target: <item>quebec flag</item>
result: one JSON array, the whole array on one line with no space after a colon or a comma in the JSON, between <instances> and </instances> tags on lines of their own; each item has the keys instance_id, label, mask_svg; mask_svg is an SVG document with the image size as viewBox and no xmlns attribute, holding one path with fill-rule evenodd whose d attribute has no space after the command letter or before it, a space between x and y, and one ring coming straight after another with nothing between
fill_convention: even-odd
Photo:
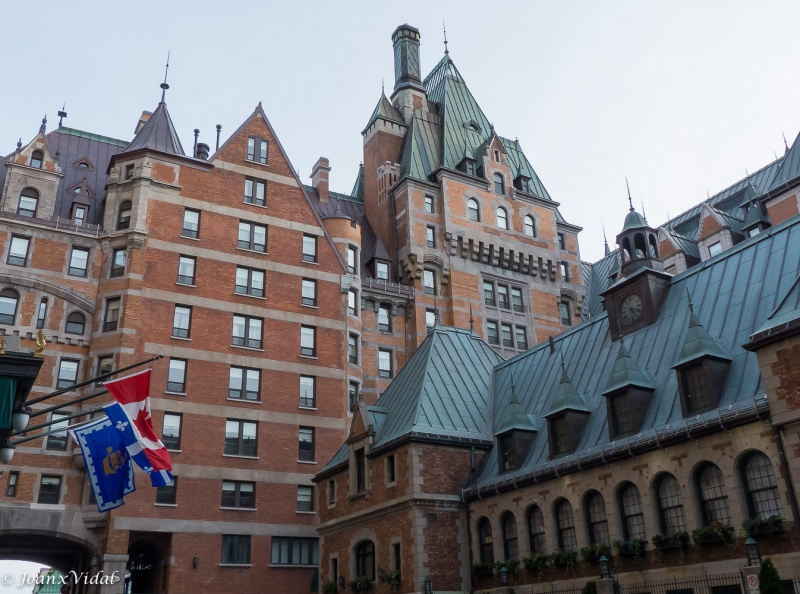
<instances>
[{"instance_id":1,"label":"quebec flag","mask_svg":"<svg viewBox=\"0 0 800 594\"><path fill-rule=\"evenodd\" d=\"M133 466L124 442L119 432L114 429L112 421L108 418L102 418L69 431L82 451L87 473L99 512L103 512L119 507L125 503L124 496L135 491Z\"/></svg>"},{"instance_id":2,"label":"quebec flag","mask_svg":"<svg viewBox=\"0 0 800 594\"><path fill-rule=\"evenodd\" d=\"M172 483L172 465L167 449L155 434L152 423L149 394L151 370L147 370L104 383L104 387L114 396L116 402L105 407L105 411L115 428L120 434L130 456L142 470L148 473L154 487L164 486Z\"/></svg>"}]
</instances>

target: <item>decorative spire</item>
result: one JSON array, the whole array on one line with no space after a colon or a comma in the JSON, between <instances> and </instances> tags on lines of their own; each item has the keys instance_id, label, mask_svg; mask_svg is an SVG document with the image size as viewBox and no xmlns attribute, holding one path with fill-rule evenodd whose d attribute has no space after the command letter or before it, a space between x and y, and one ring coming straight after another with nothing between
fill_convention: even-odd
<instances>
[{"instance_id":1,"label":"decorative spire","mask_svg":"<svg viewBox=\"0 0 800 594\"><path fill-rule=\"evenodd\" d=\"M643 199L641 199L642 215L642 217L646 220L645 208L644 207L643 203Z\"/></svg>"},{"instance_id":2,"label":"decorative spire","mask_svg":"<svg viewBox=\"0 0 800 594\"><path fill-rule=\"evenodd\" d=\"M58 123L59 128L62 127L63 121L63 119L67 117L67 113L65 110L65 103L64 101L62 108L62 110L58 111L57 115L59 116L59 125Z\"/></svg>"},{"instance_id":3,"label":"decorative spire","mask_svg":"<svg viewBox=\"0 0 800 594\"><path fill-rule=\"evenodd\" d=\"M628 197L629 199L630 211L634 211L634 207L632 205L632 200L631 196L627 176L626 179L626 185Z\"/></svg>"},{"instance_id":4,"label":"decorative spire","mask_svg":"<svg viewBox=\"0 0 800 594\"><path fill-rule=\"evenodd\" d=\"M168 57L165 70L165 75L164 82L159 86L162 90L161 103L165 103L165 92L170 88L167 82L168 71L169 65L170 55L171 51L168 51Z\"/></svg>"},{"instance_id":5,"label":"decorative spire","mask_svg":"<svg viewBox=\"0 0 800 594\"><path fill-rule=\"evenodd\" d=\"M606 256L610 255L610 249L607 241L606 234L604 227L604 225L602 225L604 241L604 255Z\"/></svg>"},{"instance_id":6,"label":"decorative spire","mask_svg":"<svg viewBox=\"0 0 800 594\"><path fill-rule=\"evenodd\" d=\"M217 124L216 127L216 150L219 150L220 142L220 137L222 126L223 125Z\"/></svg>"},{"instance_id":7,"label":"decorative spire","mask_svg":"<svg viewBox=\"0 0 800 594\"><path fill-rule=\"evenodd\" d=\"M17 144L17 151L19 152L22 148L22 144L21 137L20 137Z\"/></svg>"},{"instance_id":8,"label":"decorative spire","mask_svg":"<svg viewBox=\"0 0 800 594\"><path fill-rule=\"evenodd\" d=\"M42 122L40 128L40 133L44 134L46 132L47 118L46 114L42 120Z\"/></svg>"},{"instance_id":9,"label":"decorative spire","mask_svg":"<svg viewBox=\"0 0 800 594\"><path fill-rule=\"evenodd\" d=\"M444 19L443 21L444 43L445 51L444 53L447 55L449 54L447 37L446 36L446 29Z\"/></svg>"},{"instance_id":10,"label":"decorative spire","mask_svg":"<svg viewBox=\"0 0 800 594\"><path fill-rule=\"evenodd\" d=\"M789 151L789 149L787 141L785 135L785 133L782 133L783 138L785 146L785 153L786 155Z\"/></svg>"}]
</instances>

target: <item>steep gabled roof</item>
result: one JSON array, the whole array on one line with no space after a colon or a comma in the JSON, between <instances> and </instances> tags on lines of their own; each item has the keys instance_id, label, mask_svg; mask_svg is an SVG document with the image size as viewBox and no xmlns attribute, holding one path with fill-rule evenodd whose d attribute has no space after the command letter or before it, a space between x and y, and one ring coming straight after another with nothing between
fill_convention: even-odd
<instances>
[{"instance_id":1,"label":"steep gabled roof","mask_svg":"<svg viewBox=\"0 0 800 594\"><path fill-rule=\"evenodd\" d=\"M513 385L512 387L512 393L503 415L500 419L498 424L495 428L494 435L499 436L516 430L533 432L537 431L536 422L534 418L523 411L517 397Z\"/></svg>"},{"instance_id":2,"label":"steep gabled roof","mask_svg":"<svg viewBox=\"0 0 800 594\"><path fill-rule=\"evenodd\" d=\"M168 111L166 103L162 101L141 129L130 143L121 153L128 153L142 149L149 149L175 155L186 156Z\"/></svg>"},{"instance_id":3,"label":"steep gabled roof","mask_svg":"<svg viewBox=\"0 0 800 594\"><path fill-rule=\"evenodd\" d=\"M555 391L548 411L542 415L546 418L568 410L580 412L590 412L590 411L583 396L577 390L574 386L567 373L563 361L561 367L561 376L559 384Z\"/></svg>"},{"instance_id":4,"label":"steep gabled roof","mask_svg":"<svg viewBox=\"0 0 800 594\"><path fill-rule=\"evenodd\" d=\"M402 116L398 109L391 103L382 90L381 98L379 100L364 130L365 131L378 119L383 119L406 126Z\"/></svg>"},{"instance_id":5,"label":"steep gabled roof","mask_svg":"<svg viewBox=\"0 0 800 594\"><path fill-rule=\"evenodd\" d=\"M751 338L756 340L776 335L778 333L800 325L800 274L794 283L775 309L771 312L766 321L754 334Z\"/></svg>"},{"instance_id":6,"label":"steep gabled roof","mask_svg":"<svg viewBox=\"0 0 800 594\"><path fill-rule=\"evenodd\" d=\"M359 166L357 177L353 188L350 195L351 197L363 202L365 193L364 184L364 167L362 162Z\"/></svg>"},{"instance_id":7,"label":"steep gabled roof","mask_svg":"<svg viewBox=\"0 0 800 594\"><path fill-rule=\"evenodd\" d=\"M635 387L654 390L655 388L633 359L624 344L624 339L620 338L619 345L616 359L606 386L603 395L607 395L619 390L631 387Z\"/></svg>"},{"instance_id":8,"label":"steep gabled roof","mask_svg":"<svg viewBox=\"0 0 800 594\"><path fill-rule=\"evenodd\" d=\"M800 175L800 141L800 135L799 133L794 142L789 150L784 156L781 164L779 168L776 172L767 190L768 192L779 191L782 187L787 186L791 183L796 181Z\"/></svg>"}]
</instances>

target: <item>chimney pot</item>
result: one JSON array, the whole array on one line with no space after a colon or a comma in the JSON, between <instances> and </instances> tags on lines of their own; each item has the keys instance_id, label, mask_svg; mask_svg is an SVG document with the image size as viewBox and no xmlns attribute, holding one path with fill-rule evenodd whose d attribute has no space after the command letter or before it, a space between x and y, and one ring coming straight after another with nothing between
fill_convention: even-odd
<instances>
[{"instance_id":1,"label":"chimney pot","mask_svg":"<svg viewBox=\"0 0 800 594\"><path fill-rule=\"evenodd\" d=\"M208 160L210 148L208 144L202 143L197 143L195 158L202 160Z\"/></svg>"},{"instance_id":2,"label":"chimney pot","mask_svg":"<svg viewBox=\"0 0 800 594\"><path fill-rule=\"evenodd\" d=\"M331 169L328 158L320 157L314 166L311 173L312 185L317 191L321 202L327 203L329 199L329 173Z\"/></svg>"}]
</instances>

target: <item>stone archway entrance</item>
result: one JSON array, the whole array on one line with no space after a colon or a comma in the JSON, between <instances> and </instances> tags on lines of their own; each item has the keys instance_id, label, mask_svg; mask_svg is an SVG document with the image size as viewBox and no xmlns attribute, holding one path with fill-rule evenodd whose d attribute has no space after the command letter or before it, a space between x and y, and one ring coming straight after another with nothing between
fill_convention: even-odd
<instances>
[{"instance_id":1,"label":"stone archway entrance","mask_svg":"<svg viewBox=\"0 0 800 594\"><path fill-rule=\"evenodd\" d=\"M126 566L124 594L149 594L165 592L167 587L169 558L171 547L171 535L161 533L131 532L129 540L128 555L128 561Z\"/></svg>"}]
</instances>

